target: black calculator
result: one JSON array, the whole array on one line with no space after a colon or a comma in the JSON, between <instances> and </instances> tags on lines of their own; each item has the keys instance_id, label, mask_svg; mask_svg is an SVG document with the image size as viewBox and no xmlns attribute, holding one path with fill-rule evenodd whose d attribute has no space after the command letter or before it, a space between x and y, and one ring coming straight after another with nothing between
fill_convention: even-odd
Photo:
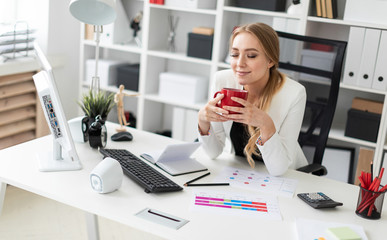
<instances>
[{"instance_id":1,"label":"black calculator","mask_svg":"<svg viewBox=\"0 0 387 240\"><path fill-rule=\"evenodd\" d=\"M321 192L316 192L312 193L300 193L296 195L303 200L305 202L312 207L317 209L322 208L332 208L337 206L341 206L344 204L343 203L332 200L332 199L323 193Z\"/></svg>"}]
</instances>

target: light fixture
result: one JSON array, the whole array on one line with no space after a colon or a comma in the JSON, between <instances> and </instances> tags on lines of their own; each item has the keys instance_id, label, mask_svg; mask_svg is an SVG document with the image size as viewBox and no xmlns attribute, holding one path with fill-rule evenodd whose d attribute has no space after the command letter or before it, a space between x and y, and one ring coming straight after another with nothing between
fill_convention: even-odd
<instances>
[{"instance_id":1,"label":"light fixture","mask_svg":"<svg viewBox=\"0 0 387 240\"><path fill-rule=\"evenodd\" d=\"M91 90L99 92L100 90L100 83L98 73L99 48L100 36L103 30L102 25L111 24L116 18L116 5L114 0L71 0L69 6L69 10L72 15L77 19L82 22L87 24L94 25L94 31L96 34L95 68L95 74L92 79L92 82L90 88Z\"/></svg>"}]
</instances>

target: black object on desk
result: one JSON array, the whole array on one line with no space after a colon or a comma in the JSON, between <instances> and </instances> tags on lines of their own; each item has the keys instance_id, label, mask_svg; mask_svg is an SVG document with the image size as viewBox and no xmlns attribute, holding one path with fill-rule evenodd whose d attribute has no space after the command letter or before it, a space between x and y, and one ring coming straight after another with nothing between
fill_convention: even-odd
<instances>
[{"instance_id":1,"label":"black object on desk","mask_svg":"<svg viewBox=\"0 0 387 240\"><path fill-rule=\"evenodd\" d=\"M100 148L100 153L105 157L110 157L117 160L120 164L123 170L124 174L145 188L145 192L150 193L179 191L184 189L178 185L167 177L163 175L136 156L130 152L124 149L106 149Z\"/></svg>"},{"instance_id":2,"label":"black object on desk","mask_svg":"<svg viewBox=\"0 0 387 240\"><path fill-rule=\"evenodd\" d=\"M317 192L313 193L300 193L296 195L305 202L312 207L317 209L320 208L332 208L338 206L342 206L343 204L344 203L334 201L329 197L323 193L321 192Z\"/></svg>"},{"instance_id":3,"label":"black object on desk","mask_svg":"<svg viewBox=\"0 0 387 240\"><path fill-rule=\"evenodd\" d=\"M114 141L131 141L133 138L132 134L128 132L119 132L111 136L111 140Z\"/></svg>"}]
</instances>

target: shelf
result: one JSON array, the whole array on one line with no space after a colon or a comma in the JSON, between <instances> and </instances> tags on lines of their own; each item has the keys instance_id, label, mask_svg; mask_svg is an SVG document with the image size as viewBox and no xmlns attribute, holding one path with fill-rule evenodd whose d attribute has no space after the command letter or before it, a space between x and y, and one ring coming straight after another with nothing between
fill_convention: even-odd
<instances>
[{"instance_id":1,"label":"shelf","mask_svg":"<svg viewBox=\"0 0 387 240\"><path fill-rule=\"evenodd\" d=\"M104 48L114 50L126 52L136 53L141 54L142 52L142 48L139 47L135 44L106 44L100 43L100 48ZM86 45L95 47L96 45L95 41L91 40L83 40L83 44Z\"/></svg>"},{"instance_id":2,"label":"shelf","mask_svg":"<svg viewBox=\"0 0 387 240\"><path fill-rule=\"evenodd\" d=\"M34 93L31 93L23 95L17 96L16 96L3 99L0 99L0 107L1 105L0 113L4 111L6 111L19 108L22 107L31 105L35 105L37 100L35 95Z\"/></svg>"},{"instance_id":3,"label":"shelf","mask_svg":"<svg viewBox=\"0 0 387 240\"><path fill-rule=\"evenodd\" d=\"M36 91L35 86L35 84L31 81L10 85L3 87L1 92L0 93L0 99L2 99L18 95L34 92Z\"/></svg>"},{"instance_id":4,"label":"shelf","mask_svg":"<svg viewBox=\"0 0 387 240\"><path fill-rule=\"evenodd\" d=\"M224 9L224 11L239 13L244 13L258 15L269 16L274 17L278 17L292 19L296 19L300 20L301 18L301 16L294 15L290 15L284 12L279 12L260 10L252 9L236 7L229 6L225 6Z\"/></svg>"},{"instance_id":5,"label":"shelf","mask_svg":"<svg viewBox=\"0 0 387 240\"><path fill-rule=\"evenodd\" d=\"M196 63L205 65L209 65L211 64L211 60L203 59L192 57L187 56L186 53L180 52L169 52L165 50L150 50L147 52L149 56L153 56L163 58L169 59L182 61L192 63Z\"/></svg>"},{"instance_id":6,"label":"shelf","mask_svg":"<svg viewBox=\"0 0 387 240\"><path fill-rule=\"evenodd\" d=\"M313 16L309 16L308 15L307 20L311 22L315 22L324 23L341 25L354 26L360 27L375 28L387 30L387 25L385 24L380 24L361 22L353 21L349 21L341 19L332 19L319 17Z\"/></svg>"},{"instance_id":7,"label":"shelf","mask_svg":"<svg viewBox=\"0 0 387 240\"><path fill-rule=\"evenodd\" d=\"M6 125L15 122L28 119L33 119L36 115L36 107L34 106L28 106L26 107L20 108L12 110L1 112L0 113L0 126Z\"/></svg>"},{"instance_id":8,"label":"shelf","mask_svg":"<svg viewBox=\"0 0 387 240\"><path fill-rule=\"evenodd\" d=\"M22 72L26 72L35 71L39 68L39 64L32 55L29 57L23 58L19 58L2 63L0 63L0 76L15 74Z\"/></svg>"},{"instance_id":9,"label":"shelf","mask_svg":"<svg viewBox=\"0 0 387 240\"><path fill-rule=\"evenodd\" d=\"M332 139L355 144L369 147L374 148L376 148L376 143L363 140L344 136L344 126L339 128L336 126L332 126L332 127L329 133L329 138Z\"/></svg>"},{"instance_id":10,"label":"shelf","mask_svg":"<svg viewBox=\"0 0 387 240\"><path fill-rule=\"evenodd\" d=\"M30 119L29 120L19 121L20 122L15 122L11 124L0 126L0 138L3 138L21 133L28 131L33 130L36 128L36 124L34 120Z\"/></svg>"},{"instance_id":11,"label":"shelf","mask_svg":"<svg viewBox=\"0 0 387 240\"><path fill-rule=\"evenodd\" d=\"M340 88L347 89L351 90L364 92L369 93L384 95L386 95L386 91L373 89L369 88L366 88L352 85L344 84L342 81L340 84Z\"/></svg>"},{"instance_id":12,"label":"shelf","mask_svg":"<svg viewBox=\"0 0 387 240\"><path fill-rule=\"evenodd\" d=\"M159 83L159 73L169 71L175 71L190 74L204 75L209 79L207 89L213 89L209 85L213 83L216 71L231 68L230 64L224 62L224 54L228 52L228 43L231 30L234 26L249 22L258 21L271 25L277 17L279 21L275 24L285 24L285 32L296 32L302 35L310 32L311 36L324 37L348 42L348 33L351 26L380 29L387 30L387 23L377 24L362 22L349 21L341 19L331 19L313 16L307 16L308 12L312 12L315 4L313 0L305 0L306 4L299 15L291 15L285 12L270 11L237 7L231 5L232 0L217 1L216 9L203 9L189 8L185 6L168 6L143 2L137 6L136 1L127 1L125 5L126 10L135 8L137 12L141 6L144 14L141 29L141 34L144 44L142 48L138 47L133 41L128 44L107 44L102 42L100 46L105 57L120 60L124 59L129 61L133 59L141 64L141 70L139 74L139 84L142 88L137 92L127 90L123 91L128 94L141 94L131 106L125 106L127 111L135 109L137 115L137 127L142 130L162 130L172 124L170 108L175 106L197 111L207 103L188 104L178 101L163 99L158 95ZM385 98L387 91L366 88L340 83L339 101L340 107L329 134L329 139L337 141L344 145L349 144L358 147L363 146L375 149L374 160L377 166L383 151L387 149L387 144L375 143L354 138L344 136L345 128L345 113L350 106L349 102L354 95L365 95L371 99L379 100ZM186 36L189 30L197 26L213 27L215 31L213 41L213 55L211 60L191 57L187 57L187 41ZM180 22L176 30L176 47L180 52L168 52L165 42L169 35L168 20L167 16L172 14L180 17ZM96 44L94 40L85 40L83 32L81 32L82 58L93 57ZM325 91L325 81L317 80L299 80L307 83L311 82L317 92L321 86ZM106 92L116 93L119 89L115 86L109 86L100 88ZM81 68L80 81L84 80L85 59L81 59ZM80 82L81 88L89 88L90 81ZM381 124L381 134L386 135L386 124ZM345 5L345 0L341 6ZM344 12L340 12L341 17Z\"/></svg>"},{"instance_id":13,"label":"shelf","mask_svg":"<svg viewBox=\"0 0 387 240\"><path fill-rule=\"evenodd\" d=\"M144 98L151 101L158 102L171 105L182 107L190 109L199 110L206 104L206 102L194 104L190 104L174 101L176 100L170 100L162 98L157 94L146 94Z\"/></svg>"},{"instance_id":14,"label":"shelf","mask_svg":"<svg viewBox=\"0 0 387 240\"><path fill-rule=\"evenodd\" d=\"M152 8L155 8L169 10L186 12L202 14L212 15L216 15L216 10L208 9L200 9L186 8L180 7L168 6L157 4L150 4L151 9Z\"/></svg>"},{"instance_id":15,"label":"shelf","mask_svg":"<svg viewBox=\"0 0 387 240\"><path fill-rule=\"evenodd\" d=\"M12 75L11 75L0 77L0 86L10 85L27 81L31 81L32 79L33 73L29 72L25 73L18 74Z\"/></svg>"},{"instance_id":16,"label":"shelf","mask_svg":"<svg viewBox=\"0 0 387 240\"><path fill-rule=\"evenodd\" d=\"M6 138L0 138L0 149L2 149L18 144L31 140L35 139L35 131L33 130L29 130L31 131L24 132L14 135L10 136Z\"/></svg>"},{"instance_id":17,"label":"shelf","mask_svg":"<svg viewBox=\"0 0 387 240\"><path fill-rule=\"evenodd\" d=\"M100 87L100 90L108 92L115 93L119 91L119 88L115 86L111 85L111 86L104 87ZM138 94L138 92L130 90L126 90L126 88L123 92L123 93L130 94ZM86 83L82 83L82 87L85 88L89 89L90 88L90 84Z\"/></svg>"}]
</instances>

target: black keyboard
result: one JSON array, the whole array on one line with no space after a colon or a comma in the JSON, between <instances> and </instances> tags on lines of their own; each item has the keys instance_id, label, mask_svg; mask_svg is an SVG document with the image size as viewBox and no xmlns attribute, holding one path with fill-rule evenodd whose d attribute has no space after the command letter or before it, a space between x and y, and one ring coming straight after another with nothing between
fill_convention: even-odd
<instances>
[{"instance_id":1,"label":"black keyboard","mask_svg":"<svg viewBox=\"0 0 387 240\"><path fill-rule=\"evenodd\" d=\"M124 173L126 175L146 189L144 191L148 193L163 192L181 191L183 188L178 185L174 182L144 162L136 156L130 152L124 149L106 149L100 148L100 152L104 157L110 157L117 160L120 163Z\"/></svg>"}]
</instances>

